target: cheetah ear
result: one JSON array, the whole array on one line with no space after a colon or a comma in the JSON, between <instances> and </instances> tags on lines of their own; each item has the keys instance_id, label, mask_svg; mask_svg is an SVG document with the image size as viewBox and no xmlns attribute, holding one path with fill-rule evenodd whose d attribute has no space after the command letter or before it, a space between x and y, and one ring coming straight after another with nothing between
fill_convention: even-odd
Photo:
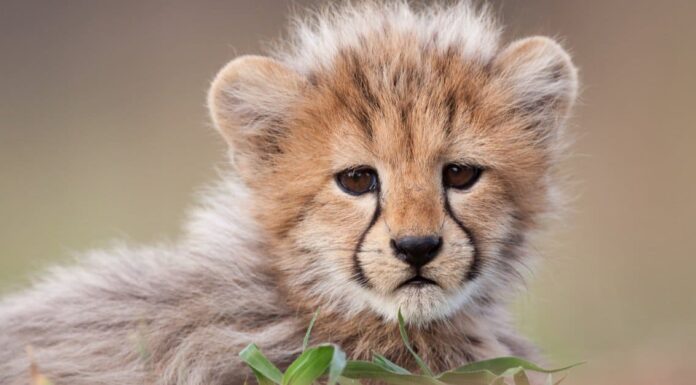
<instances>
[{"instance_id":1,"label":"cheetah ear","mask_svg":"<svg viewBox=\"0 0 696 385\"><path fill-rule=\"evenodd\" d=\"M499 53L493 62L493 69L502 85L507 101L518 118L522 119L526 128L536 130L538 134L545 138L555 136L567 117L576 99L578 86L577 71L566 51L556 42L546 37L530 37L513 42Z\"/></svg>"},{"instance_id":2,"label":"cheetah ear","mask_svg":"<svg viewBox=\"0 0 696 385\"><path fill-rule=\"evenodd\" d=\"M259 56L243 56L233 60L220 70L212 83L208 94L207 103L214 125L237 155L251 152L263 156L276 151L278 135L282 135L282 126L290 107L300 94L304 80L299 74L271 58Z\"/></svg>"}]
</instances>

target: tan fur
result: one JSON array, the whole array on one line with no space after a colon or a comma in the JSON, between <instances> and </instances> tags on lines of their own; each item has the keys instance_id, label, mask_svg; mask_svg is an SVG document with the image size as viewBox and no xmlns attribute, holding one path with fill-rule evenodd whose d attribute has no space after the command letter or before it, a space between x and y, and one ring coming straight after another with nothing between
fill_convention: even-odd
<instances>
[{"instance_id":1,"label":"tan fur","mask_svg":"<svg viewBox=\"0 0 696 385\"><path fill-rule=\"evenodd\" d=\"M322 309L312 340L337 342L354 358L368 359L374 350L409 368L416 369L399 337L394 318L399 308L404 313L416 349L436 371L475 360L510 354L536 359L535 349L512 330L505 307L522 282L530 260L529 237L553 208L554 168L561 147L563 125L574 100L577 86L576 70L559 44L541 36L517 41L502 49L497 46L499 30L489 16L465 3L416 11L402 2L335 9L299 26L291 44L270 57L250 56L235 59L218 73L207 98L213 121L229 145L233 171L192 220L191 234L181 245L150 258L151 274L136 283L131 282L139 264L117 269L122 279L111 285L92 282L107 273L98 266L87 267L84 278L67 272L62 281L73 280L54 300L67 305L52 321L38 324L36 330L20 325L42 316L21 296L0 310L0 326L10 326L0 339L16 348L25 343L36 345L37 357L56 378L80 385L78 353L57 359L55 346L65 353L72 345L60 336L65 324L76 330L81 316L64 316L69 310L94 309L95 336L108 342L83 350L93 355L108 354L131 370L100 366L85 377L95 383L237 384L244 377L234 353L248 342L256 341L284 366L297 351L303 329L316 309ZM398 287L413 275L413 269L396 257L389 241L400 237L429 235L443 238L442 251L420 272L438 286ZM335 174L360 165L378 171L379 191L358 196L347 195L336 185ZM480 180L467 192L444 188L441 170L450 163L478 165L484 169ZM151 358L140 364L134 352L110 344L139 332ZM22 383L17 360L2 369L14 370L13 375L0 375L0 384ZM122 309L125 318L107 323L105 306ZM113 304L94 303L87 296L100 299L106 292L115 295ZM142 288L127 297L125 281ZM55 344L46 340L53 330L59 331ZM49 290L44 286L29 294L33 298Z\"/></svg>"}]
</instances>

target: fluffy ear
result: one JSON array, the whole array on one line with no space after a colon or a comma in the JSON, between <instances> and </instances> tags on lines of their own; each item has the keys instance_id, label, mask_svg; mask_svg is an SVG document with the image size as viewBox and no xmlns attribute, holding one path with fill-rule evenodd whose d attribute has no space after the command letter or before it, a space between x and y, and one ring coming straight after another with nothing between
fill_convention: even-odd
<instances>
[{"instance_id":1,"label":"fluffy ear","mask_svg":"<svg viewBox=\"0 0 696 385\"><path fill-rule=\"evenodd\" d=\"M526 128L536 130L538 134L545 138L556 135L556 131L561 127L576 99L578 86L577 71L569 56L559 44L547 37L529 37L512 43L501 51L494 61L493 68L502 86L515 115L522 119Z\"/></svg>"},{"instance_id":2,"label":"fluffy ear","mask_svg":"<svg viewBox=\"0 0 696 385\"><path fill-rule=\"evenodd\" d=\"M239 155L255 155L255 157L264 159L279 151L278 141L283 134L283 126L289 110L300 94L304 81L300 75L273 59L259 56L242 56L228 63L217 75L212 84L208 94L208 106L214 125L233 150L236 159L241 160Z\"/></svg>"}]
</instances>

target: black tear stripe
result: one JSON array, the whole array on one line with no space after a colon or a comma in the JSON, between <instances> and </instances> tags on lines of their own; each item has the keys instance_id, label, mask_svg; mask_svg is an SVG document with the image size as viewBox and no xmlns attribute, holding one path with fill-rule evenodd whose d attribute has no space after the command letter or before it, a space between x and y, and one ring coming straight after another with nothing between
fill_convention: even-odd
<instances>
[{"instance_id":1,"label":"black tear stripe","mask_svg":"<svg viewBox=\"0 0 696 385\"><path fill-rule=\"evenodd\" d=\"M445 190L444 197L444 207L447 214L460 228L467 236L473 249L472 256L472 262L465 277L465 281L471 281L477 278L481 272L481 258L479 249L477 245L476 239L472 231L459 220L454 213L449 202L449 199Z\"/></svg>"},{"instance_id":2,"label":"black tear stripe","mask_svg":"<svg viewBox=\"0 0 696 385\"><path fill-rule=\"evenodd\" d=\"M377 206L368 226L363 232L359 238L353 256L353 264L354 276L357 282L362 286L368 288L372 287L368 278L365 274L358 257L367 234L375 224L379 218L381 214L381 208L379 202L379 197L377 197Z\"/></svg>"}]
</instances>

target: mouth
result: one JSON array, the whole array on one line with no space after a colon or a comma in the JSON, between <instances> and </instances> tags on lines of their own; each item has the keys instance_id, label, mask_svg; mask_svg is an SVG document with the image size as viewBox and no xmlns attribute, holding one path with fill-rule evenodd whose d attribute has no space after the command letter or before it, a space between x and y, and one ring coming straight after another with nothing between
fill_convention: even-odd
<instances>
[{"instance_id":1,"label":"mouth","mask_svg":"<svg viewBox=\"0 0 696 385\"><path fill-rule=\"evenodd\" d=\"M434 281L418 274L401 283L397 288L397 290L406 287L421 287L431 285L437 286L437 283Z\"/></svg>"}]
</instances>

